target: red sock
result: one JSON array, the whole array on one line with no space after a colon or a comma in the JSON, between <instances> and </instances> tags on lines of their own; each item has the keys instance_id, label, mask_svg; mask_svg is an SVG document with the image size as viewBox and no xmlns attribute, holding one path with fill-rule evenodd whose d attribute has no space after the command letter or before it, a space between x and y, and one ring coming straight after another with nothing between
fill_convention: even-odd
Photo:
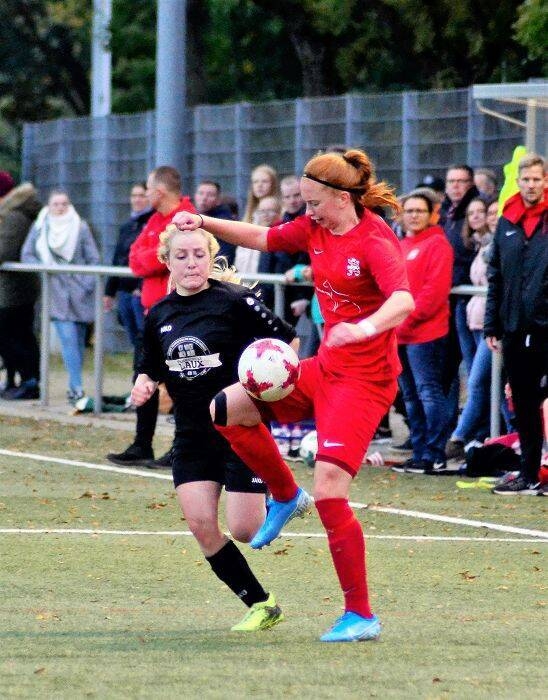
<instances>
[{"instance_id":1,"label":"red sock","mask_svg":"<svg viewBox=\"0 0 548 700\"><path fill-rule=\"evenodd\" d=\"M347 499L338 498L320 500L315 503L320 518L326 530L330 549L333 561L345 599L345 612L351 611L367 618L373 617L369 603L366 575L365 552L365 542L361 526L349 505Z\"/></svg>"},{"instance_id":2,"label":"red sock","mask_svg":"<svg viewBox=\"0 0 548 700\"><path fill-rule=\"evenodd\" d=\"M256 426L249 427L237 425L231 426L220 426L215 424L215 428L229 441L232 449L252 471L260 477L267 485L274 499L278 501L288 501L296 495L298 487L292 472L282 458L276 444L266 426L262 423Z\"/></svg>"}]
</instances>

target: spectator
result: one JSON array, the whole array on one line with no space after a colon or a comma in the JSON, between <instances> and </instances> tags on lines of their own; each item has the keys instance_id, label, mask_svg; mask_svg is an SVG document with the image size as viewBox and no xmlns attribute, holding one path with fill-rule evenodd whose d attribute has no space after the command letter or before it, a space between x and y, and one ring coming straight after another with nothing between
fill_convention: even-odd
<instances>
[{"instance_id":1,"label":"spectator","mask_svg":"<svg viewBox=\"0 0 548 700\"><path fill-rule=\"evenodd\" d=\"M493 170L486 168L476 168L474 172L474 183L479 192L479 196L486 201L491 201L497 197L497 181L495 172Z\"/></svg>"},{"instance_id":2,"label":"spectator","mask_svg":"<svg viewBox=\"0 0 548 700\"><path fill-rule=\"evenodd\" d=\"M260 199L254 212L252 222L257 225L270 226L275 222L280 220L281 212L281 203L278 197L267 195ZM250 276L260 271L266 272L266 269L260 270L259 268L261 252L242 246L238 246L236 250L235 259L235 266L239 274Z\"/></svg>"},{"instance_id":3,"label":"spectator","mask_svg":"<svg viewBox=\"0 0 548 700\"><path fill-rule=\"evenodd\" d=\"M485 295L476 295L471 297L467 305L467 324L473 334L476 345L476 350L468 378L466 402L456 427L446 447L446 458L451 459L465 459L465 445L469 442L482 444L489 433L489 418L491 375L491 354L483 337L483 327L485 312ZM471 200L466 212L466 220L463 229L463 238L467 247L472 245L477 249L477 253L472 263L470 273L472 284L479 286L487 286L487 263L492 239L492 235L487 224L487 204L480 198Z\"/></svg>"},{"instance_id":4,"label":"spectator","mask_svg":"<svg viewBox=\"0 0 548 700\"><path fill-rule=\"evenodd\" d=\"M517 183L519 191L505 202L502 215L499 220L493 243L493 249L488 268L488 291L484 329L487 344L493 352L501 347L511 389L516 422L521 446L521 465L519 475L514 479L495 486L494 493L502 495L539 495L538 472L541 456L543 433L540 407L544 398L542 384L543 379L548 373L548 311L546 289L548 275L547 198L546 189L548 182L545 159L530 153L519 162Z\"/></svg>"},{"instance_id":5,"label":"spectator","mask_svg":"<svg viewBox=\"0 0 548 700\"><path fill-rule=\"evenodd\" d=\"M282 179L280 183L280 188L283 212L282 217L282 221L292 221L298 216L304 215L306 208L300 190L299 178L295 175L290 175Z\"/></svg>"},{"instance_id":6,"label":"spectator","mask_svg":"<svg viewBox=\"0 0 548 700\"><path fill-rule=\"evenodd\" d=\"M39 397L39 354L38 345L33 331L34 317L34 308L39 289L37 276L27 273L12 273L0 275L0 350L7 376L6 384L3 388L2 397L6 399L34 399ZM23 183L17 187L9 172L0 171L0 263L19 260L21 249L30 228L40 209L34 187L29 183ZM21 378L19 386L15 384L16 374Z\"/></svg>"},{"instance_id":7,"label":"spectator","mask_svg":"<svg viewBox=\"0 0 548 700\"><path fill-rule=\"evenodd\" d=\"M199 184L195 192L194 201L195 208L198 213L220 219L233 220L234 216L232 211L229 205L221 200L221 186L217 182L210 180L202 180ZM234 264L235 246L224 241L219 241L220 247L219 255L226 258L229 265Z\"/></svg>"},{"instance_id":8,"label":"spectator","mask_svg":"<svg viewBox=\"0 0 548 700\"><path fill-rule=\"evenodd\" d=\"M498 221L499 215L499 201L495 200L490 203L488 203L487 208L486 220L490 233L494 235Z\"/></svg>"},{"instance_id":9,"label":"spectator","mask_svg":"<svg viewBox=\"0 0 548 700\"><path fill-rule=\"evenodd\" d=\"M453 258L453 252L441 228L430 224L430 219L434 209L434 201L422 192L416 194L412 192L403 200L403 224L406 235L401 244L406 263L408 277L416 308L397 329L400 359L403 367L399 382L406 408L413 454L411 458L394 470L426 474L442 473L446 471L445 446L449 430L449 416L446 396L443 385L443 374L446 356L449 325L449 303Z\"/></svg>"},{"instance_id":10,"label":"spectator","mask_svg":"<svg viewBox=\"0 0 548 700\"><path fill-rule=\"evenodd\" d=\"M135 349L143 330L144 324L144 311L141 302L141 296L140 281L134 278L109 277L106 283L103 303L105 311L111 311L114 306L115 297L117 296L117 305L118 317L127 334L130 341ZM131 189L130 200L131 213L130 217L120 228L117 242L112 261L112 266L129 266L129 249L153 213L146 195L146 183L136 183Z\"/></svg>"},{"instance_id":11,"label":"spectator","mask_svg":"<svg viewBox=\"0 0 548 700\"><path fill-rule=\"evenodd\" d=\"M71 203L69 196L64 190L56 189L50 193L47 206L41 210L28 235L21 252L21 261L29 263L42 263L50 265L70 264L75 265L98 265L100 261L99 252L87 222L81 218ZM62 358L68 377L67 399L73 404L84 396L82 375L87 327L94 320L94 302L95 280L92 275L74 273L66 274L52 274L50 294L50 315L60 342Z\"/></svg>"},{"instance_id":12,"label":"spectator","mask_svg":"<svg viewBox=\"0 0 548 700\"><path fill-rule=\"evenodd\" d=\"M279 192L278 177L276 171L269 165L263 164L255 167L251 174L251 183L248 191L247 202L243 220L248 223L252 223L254 214L261 199L266 196L272 196L279 197Z\"/></svg>"},{"instance_id":13,"label":"spectator","mask_svg":"<svg viewBox=\"0 0 548 700\"><path fill-rule=\"evenodd\" d=\"M442 204L440 214L440 223L454 251L453 277L452 282L453 286L470 284L470 267L475 255L474 249L466 246L462 234L466 210L471 200L478 197L479 193L473 182L474 172L468 165L455 165L448 168L446 179L446 196ZM454 335L458 340L458 347L451 347L449 351L455 354L452 373L456 377L461 355L464 360L467 372L470 372L475 351L475 343L466 321L466 306L469 299L465 296L453 296L451 302L451 317L452 327L450 335L450 343L455 344Z\"/></svg>"},{"instance_id":14,"label":"spectator","mask_svg":"<svg viewBox=\"0 0 548 700\"><path fill-rule=\"evenodd\" d=\"M311 288L295 286L286 288L285 295L284 319L296 326L297 333L300 340L299 353L301 357L307 357L315 354L319 341L316 329L307 314L311 298L313 293ZM282 252L264 252L260 254L259 272L278 274L285 274L288 282L293 282L297 279L289 272L297 265L302 267L310 264L309 254L301 252L294 254ZM280 188L283 211L280 223L292 221L296 218L305 214L305 205L301 196L299 178L294 174L281 179ZM263 286L265 303L272 308L274 303L273 288L269 285Z\"/></svg>"},{"instance_id":15,"label":"spectator","mask_svg":"<svg viewBox=\"0 0 548 700\"><path fill-rule=\"evenodd\" d=\"M195 211L190 199L181 193L182 182L179 172L171 166L159 166L150 173L147 179L147 195L150 205L156 210L130 248L129 257L129 265L134 273L143 278L141 299L146 314L152 305L164 297L168 292L169 272L166 266L158 260L157 254L160 233L164 231L174 215L181 210ZM114 464L144 466L155 468L171 467L171 450L155 461L152 445L158 415L159 393L157 389L150 400L136 410L137 423L134 440L128 448L120 453L109 453L106 458ZM134 368L139 364L141 349L139 344L136 350L134 361Z\"/></svg>"}]
</instances>

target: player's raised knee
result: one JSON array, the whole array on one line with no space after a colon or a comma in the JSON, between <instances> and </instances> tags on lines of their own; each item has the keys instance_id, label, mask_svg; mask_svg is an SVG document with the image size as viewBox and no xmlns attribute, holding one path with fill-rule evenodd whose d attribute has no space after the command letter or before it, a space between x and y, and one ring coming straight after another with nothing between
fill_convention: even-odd
<instances>
[{"instance_id":1,"label":"player's raised knee","mask_svg":"<svg viewBox=\"0 0 548 700\"><path fill-rule=\"evenodd\" d=\"M214 425L225 427L227 426L227 397L224 391L218 392L210 403L210 414Z\"/></svg>"}]
</instances>

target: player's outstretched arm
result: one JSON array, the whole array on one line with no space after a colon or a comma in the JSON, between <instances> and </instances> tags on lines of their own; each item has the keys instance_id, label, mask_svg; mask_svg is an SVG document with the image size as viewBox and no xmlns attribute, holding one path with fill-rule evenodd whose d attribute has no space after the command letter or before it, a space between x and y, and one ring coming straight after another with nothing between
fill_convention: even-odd
<instances>
[{"instance_id":1,"label":"player's outstretched arm","mask_svg":"<svg viewBox=\"0 0 548 700\"><path fill-rule=\"evenodd\" d=\"M215 236L233 244L267 252L267 236L268 228L250 223L219 219L212 217L195 214L185 211L177 213L172 220L179 230L188 231L204 228Z\"/></svg>"},{"instance_id":2,"label":"player's outstretched arm","mask_svg":"<svg viewBox=\"0 0 548 700\"><path fill-rule=\"evenodd\" d=\"M355 342L360 342L368 338L395 327L401 323L414 309L414 303L412 295L408 292L403 290L394 292L373 315L357 323L342 322L335 325L330 331L326 341L327 346L340 346Z\"/></svg>"},{"instance_id":3,"label":"player's outstretched arm","mask_svg":"<svg viewBox=\"0 0 548 700\"><path fill-rule=\"evenodd\" d=\"M147 374L139 374L136 379L134 386L131 392L131 400L132 404L138 407L143 405L153 395L157 388L158 382L153 381Z\"/></svg>"}]
</instances>

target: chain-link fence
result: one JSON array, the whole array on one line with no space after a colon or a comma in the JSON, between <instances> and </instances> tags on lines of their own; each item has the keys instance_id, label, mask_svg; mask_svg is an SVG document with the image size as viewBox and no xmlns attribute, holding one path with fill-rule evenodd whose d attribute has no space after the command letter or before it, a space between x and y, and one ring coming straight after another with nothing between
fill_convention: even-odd
<instances>
[{"instance_id":1,"label":"chain-link fence","mask_svg":"<svg viewBox=\"0 0 548 700\"><path fill-rule=\"evenodd\" d=\"M331 144L343 144L364 148L375 162L378 177L386 180L402 192L410 189L428 174L443 177L449 163L466 163L491 167L501 175L501 166L508 161L515 146L524 141L523 129L516 125L486 116L477 110L470 89L427 92L411 92L285 100L258 104L205 105L188 109L184 180L184 190L191 193L202 177L220 182L224 192L235 197L243 211L251 169L262 163L269 163L282 175L301 172L306 161L319 150ZM52 187L63 187L68 191L78 211L91 225L101 249L104 263L110 264L120 224L129 214L128 198L131 185L144 179L155 164L155 112L129 115L112 115L96 118L84 117L25 124L23 140L23 178L35 184L43 198ZM123 333L112 323L106 329L107 349L126 347ZM524 120L525 107L511 103L501 108L516 118Z\"/></svg>"},{"instance_id":2,"label":"chain-link fence","mask_svg":"<svg viewBox=\"0 0 548 700\"><path fill-rule=\"evenodd\" d=\"M186 170L183 174L185 192L191 192L202 177L214 179L244 206L251 168L263 162L273 165L281 175L301 172L308 158L329 144L345 144L364 148L375 162L379 177L387 180L401 192L410 189L427 175L443 176L449 163L462 163L491 167L502 176L501 166L510 159L514 147L524 140L523 130L516 125L481 114L475 107L471 89L343 96L252 104L246 103L189 108L186 123L188 127ZM148 112L132 115L115 115L99 118L64 119L24 125L23 176L35 184L43 196L54 186L66 187L78 210L91 224L101 244L104 262L110 262L119 224L128 217L128 190L134 182L145 179L148 171L155 167L155 113ZM502 108L517 119L525 119L525 107L511 103Z\"/></svg>"}]
</instances>

